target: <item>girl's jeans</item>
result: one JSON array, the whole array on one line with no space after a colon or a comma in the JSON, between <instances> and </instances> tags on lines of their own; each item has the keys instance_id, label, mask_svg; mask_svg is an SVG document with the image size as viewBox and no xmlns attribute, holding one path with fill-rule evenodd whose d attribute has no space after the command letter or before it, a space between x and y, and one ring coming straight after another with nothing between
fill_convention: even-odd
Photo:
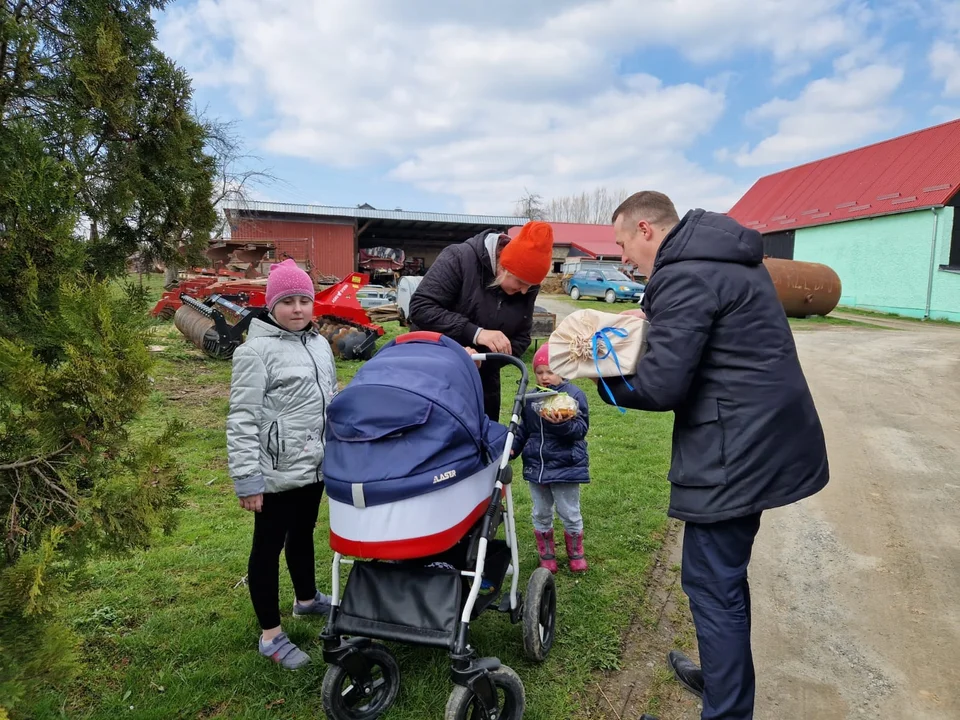
<instances>
[{"instance_id":1,"label":"girl's jeans","mask_svg":"<svg viewBox=\"0 0 960 720\"><path fill-rule=\"evenodd\" d=\"M533 506L532 513L534 528L540 532L547 532L553 528L554 516L554 504L565 529L568 534L580 534L583 530L583 523L580 508L580 483L561 483L539 484L530 481L529 485Z\"/></svg>"}]
</instances>

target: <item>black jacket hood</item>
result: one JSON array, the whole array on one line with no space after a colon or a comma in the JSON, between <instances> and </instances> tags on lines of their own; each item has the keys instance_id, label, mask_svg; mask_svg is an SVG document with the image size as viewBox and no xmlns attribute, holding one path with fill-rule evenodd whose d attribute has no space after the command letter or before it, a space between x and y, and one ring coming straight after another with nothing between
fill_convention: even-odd
<instances>
[{"instance_id":1,"label":"black jacket hood","mask_svg":"<svg viewBox=\"0 0 960 720\"><path fill-rule=\"evenodd\" d=\"M492 229L488 229L464 241L464 245L470 247L476 255L480 264L483 283L485 285L494 280L495 276L490 255L486 247L486 239L489 234L504 234Z\"/></svg>"},{"instance_id":2,"label":"black jacket hood","mask_svg":"<svg viewBox=\"0 0 960 720\"><path fill-rule=\"evenodd\" d=\"M746 228L724 214L695 209L687 212L677 225L667 236L659 249L654 265L654 271L665 265L682 261L702 260L734 263L751 266L760 264L763 259L763 245L762 236L758 231Z\"/></svg>"}]
</instances>

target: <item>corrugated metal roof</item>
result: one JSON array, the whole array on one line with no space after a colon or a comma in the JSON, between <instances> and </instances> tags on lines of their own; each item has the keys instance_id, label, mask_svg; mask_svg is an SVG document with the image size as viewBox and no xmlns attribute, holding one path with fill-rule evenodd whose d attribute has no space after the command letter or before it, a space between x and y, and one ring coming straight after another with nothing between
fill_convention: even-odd
<instances>
[{"instance_id":1,"label":"corrugated metal roof","mask_svg":"<svg viewBox=\"0 0 960 720\"><path fill-rule=\"evenodd\" d=\"M819 225L943 205L960 190L960 119L769 175L758 180L727 214L736 220L765 234L801 227Z\"/></svg>"},{"instance_id":2,"label":"corrugated metal roof","mask_svg":"<svg viewBox=\"0 0 960 720\"><path fill-rule=\"evenodd\" d=\"M351 218L450 223L498 226L509 226L521 222L527 222L526 218L511 216L496 216L416 212L397 210L390 211L374 209L255 201L242 202L225 201L220 204L223 209L254 213L277 213L301 215Z\"/></svg>"},{"instance_id":3,"label":"corrugated metal roof","mask_svg":"<svg viewBox=\"0 0 960 720\"><path fill-rule=\"evenodd\" d=\"M621 257L623 251L616 243L612 225L604 225L550 222L554 232L554 244L562 246L572 246L595 257L604 256L614 256ZM520 225L509 229L508 234L513 238L520 230Z\"/></svg>"}]
</instances>

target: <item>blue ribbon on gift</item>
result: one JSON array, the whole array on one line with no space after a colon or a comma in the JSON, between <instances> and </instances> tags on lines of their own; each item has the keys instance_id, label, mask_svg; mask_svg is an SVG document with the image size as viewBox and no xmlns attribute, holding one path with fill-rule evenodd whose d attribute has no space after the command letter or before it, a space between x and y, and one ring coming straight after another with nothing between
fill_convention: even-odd
<instances>
[{"instance_id":1,"label":"blue ribbon on gift","mask_svg":"<svg viewBox=\"0 0 960 720\"><path fill-rule=\"evenodd\" d=\"M626 338L629 331L623 328L605 327L595 332L592 338L592 353L597 373L608 395L620 413L625 414L626 410L618 405L600 370L599 361L611 357L615 364L620 377L631 391L635 390L623 374L611 337ZM601 342L606 346L603 350L600 346Z\"/></svg>"}]
</instances>

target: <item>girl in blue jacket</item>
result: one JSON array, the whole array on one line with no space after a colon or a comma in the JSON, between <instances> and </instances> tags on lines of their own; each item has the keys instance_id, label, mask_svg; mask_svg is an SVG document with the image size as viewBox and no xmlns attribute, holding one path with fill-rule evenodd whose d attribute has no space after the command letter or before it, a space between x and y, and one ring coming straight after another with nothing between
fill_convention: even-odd
<instances>
[{"instance_id":1,"label":"girl in blue jacket","mask_svg":"<svg viewBox=\"0 0 960 720\"><path fill-rule=\"evenodd\" d=\"M588 403L583 392L551 371L549 364L548 345L544 344L534 355L534 371L539 385L568 395L576 400L579 410L577 416L565 421L557 421L542 416L531 406L526 406L512 452L513 457L522 453L523 475L529 484L533 504L532 515L541 567L557 572L553 526L555 508L563 523L569 567L572 572L585 572L588 567L583 550L583 522L580 507L580 484L589 482L589 460L586 439L589 423Z\"/></svg>"}]
</instances>

